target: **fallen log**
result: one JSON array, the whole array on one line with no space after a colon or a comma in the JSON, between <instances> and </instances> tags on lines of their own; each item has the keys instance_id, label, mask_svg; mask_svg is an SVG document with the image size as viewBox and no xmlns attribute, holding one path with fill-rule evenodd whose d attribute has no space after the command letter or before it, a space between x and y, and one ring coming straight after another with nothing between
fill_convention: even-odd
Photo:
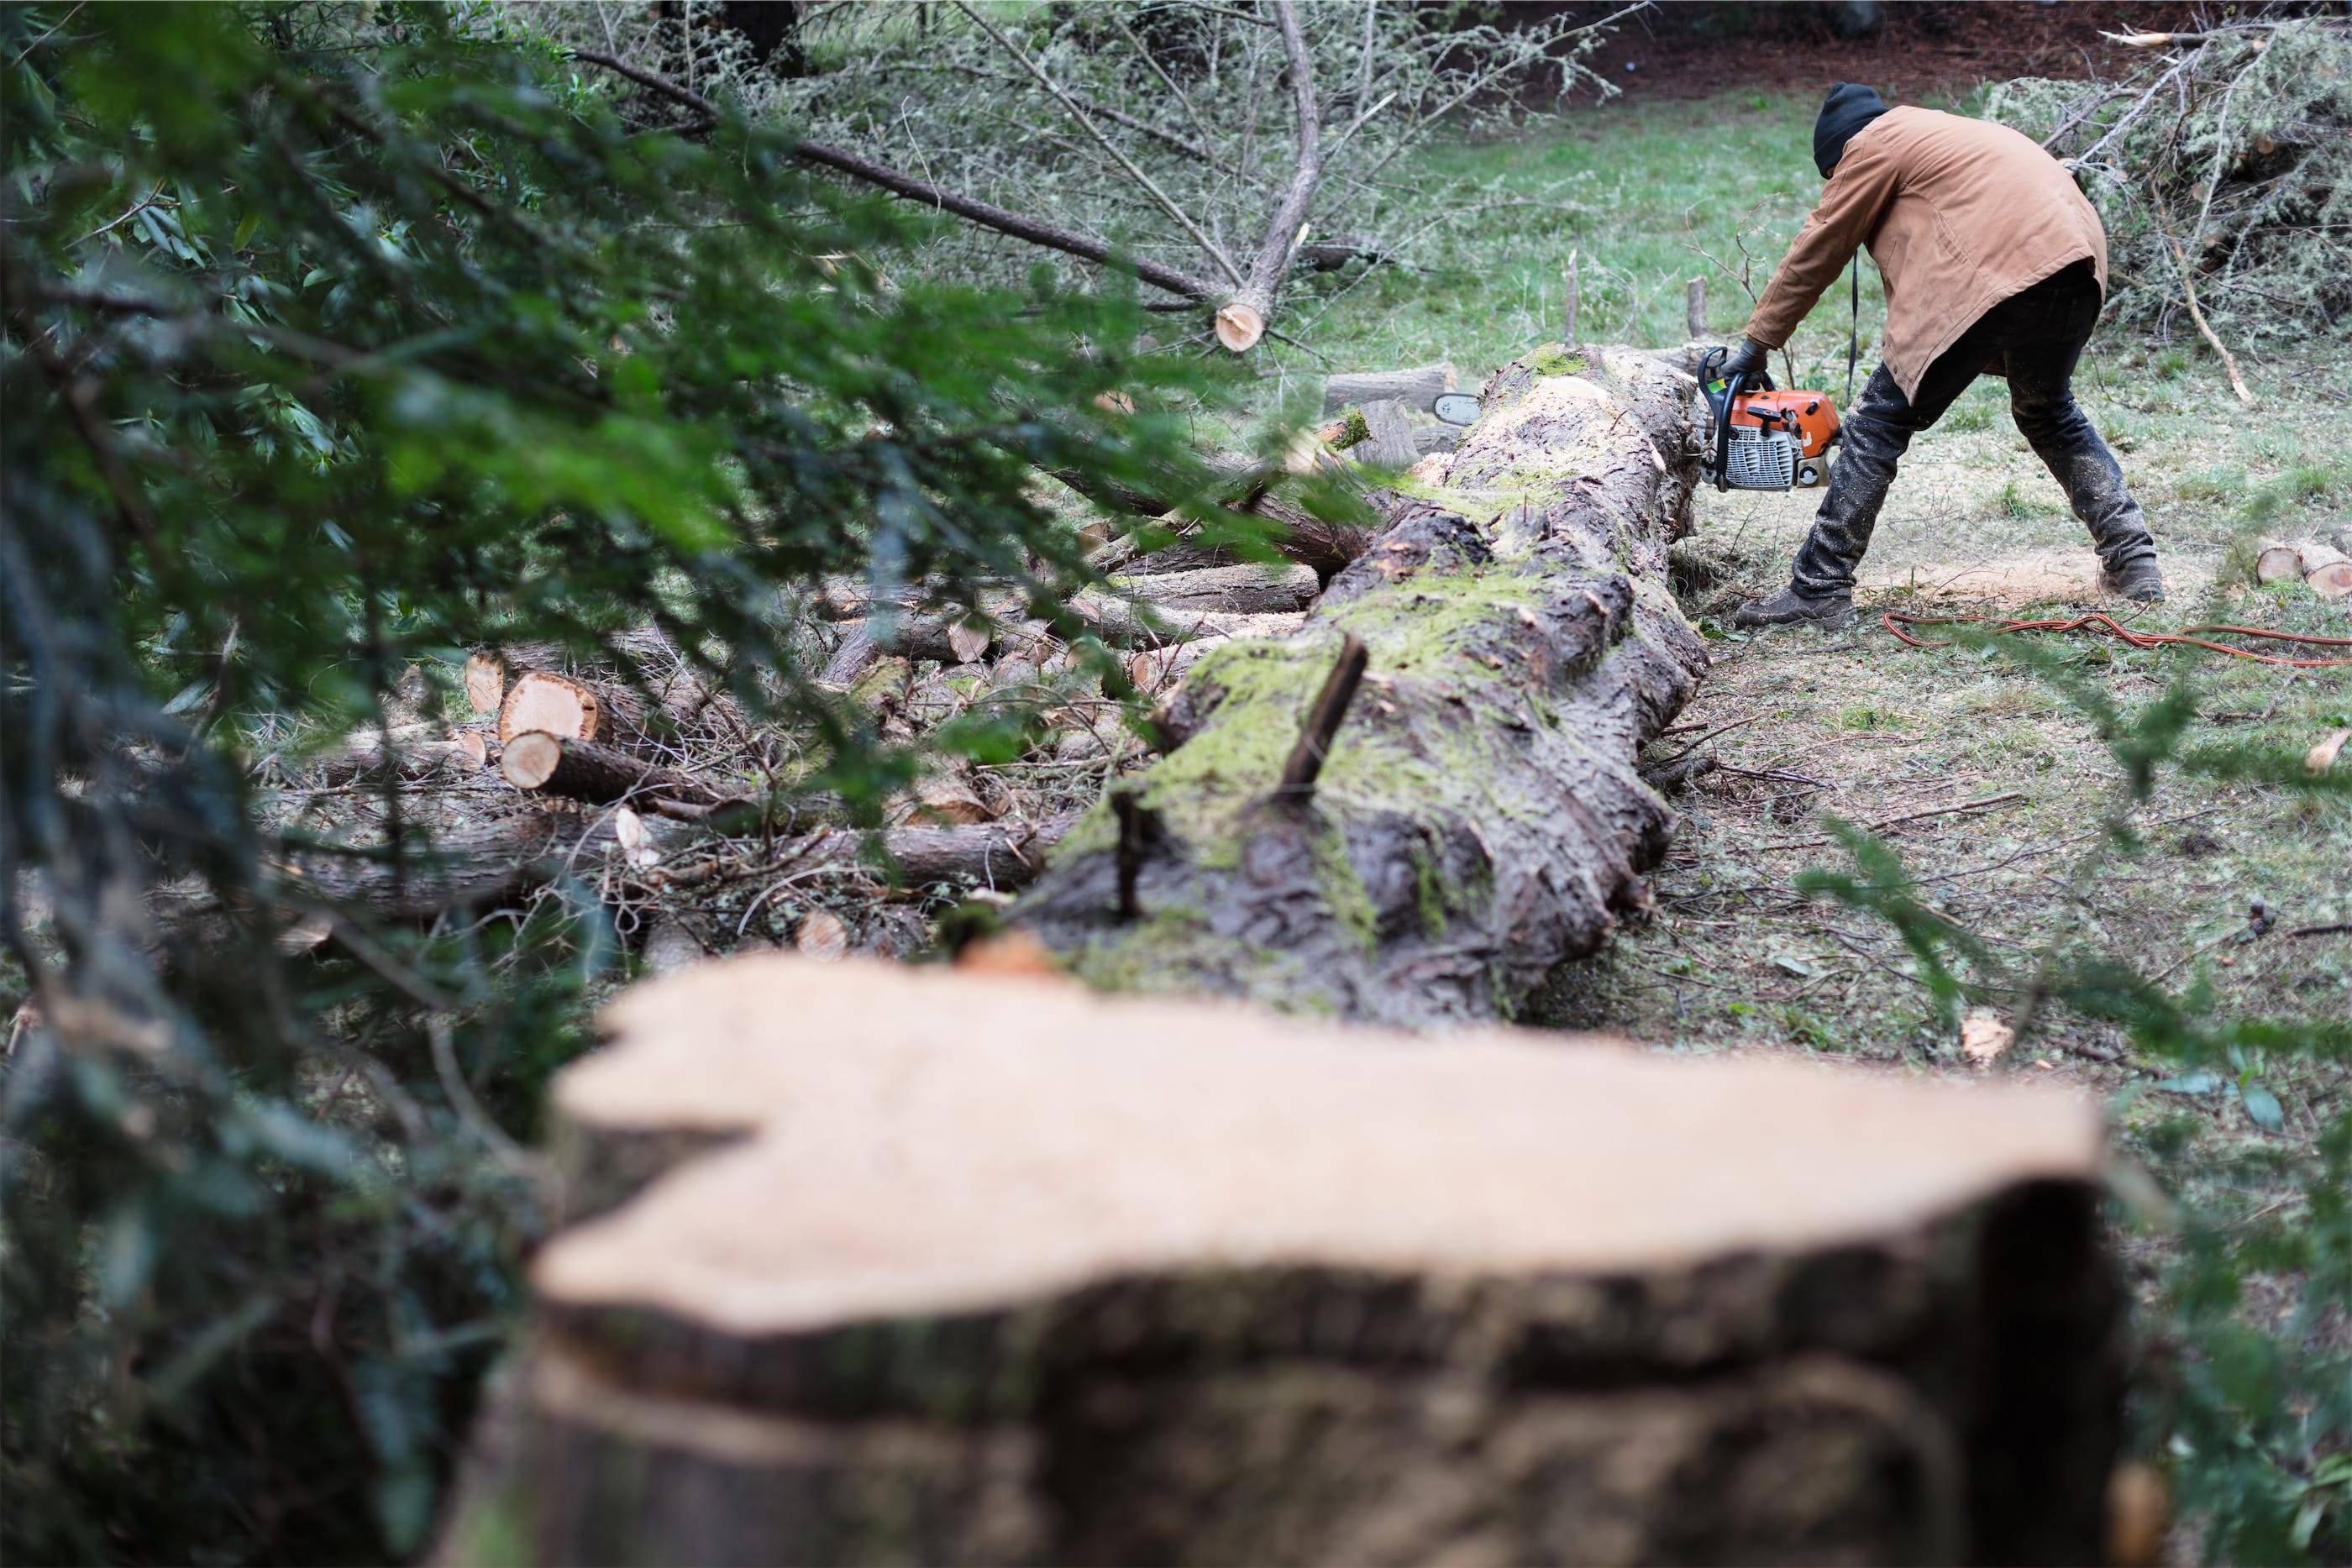
<instances>
[{"instance_id":1,"label":"fallen log","mask_svg":"<svg viewBox=\"0 0 2352 1568\"><path fill-rule=\"evenodd\" d=\"M1426 411L1440 393L1457 390L1457 372L1448 361L1384 371L1346 372L1330 375L1325 382L1322 412L1326 418L1351 407L1362 407L1380 401L1394 400Z\"/></svg>"},{"instance_id":2,"label":"fallen log","mask_svg":"<svg viewBox=\"0 0 2352 1568\"><path fill-rule=\"evenodd\" d=\"M1313 568L1297 563L1286 568L1234 564L1113 578L1109 589L1118 595L1143 601L1169 611L1213 611L1249 613L1286 613L1307 610L1320 591L1320 582Z\"/></svg>"},{"instance_id":3,"label":"fallen log","mask_svg":"<svg viewBox=\"0 0 2352 1568\"><path fill-rule=\"evenodd\" d=\"M670 768L648 763L614 747L541 731L528 731L510 737L502 747L499 768L507 781L524 791L541 791L589 804L606 805L627 800L643 811L698 821L721 807L751 804L753 796L742 789L723 787Z\"/></svg>"},{"instance_id":4,"label":"fallen log","mask_svg":"<svg viewBox=\"0 0 2352 1568\"><path fill-rule=\"evenodd\" d=\"M1385 399L1365 404L1361 409L1366 429L1365 439L1348 449L1348 455L1354 461L1377 467L1401 470L1411 466L1421 455L1404 402L1392 399Z\"/></svg>"},{"instance_id":5,"label":"fallen log","mask_svg":"<svg viewBox=\"0 0 2352 1568\"><path fill-rule=\"evenodd\" d=\"M413 733L394 732L388 753L380 732L357 731L341 746L315 758L304 771L318 787L338 787L362 781L425 782L436 779L461 779L482 769L485 756L480 737L467 733L450 736L435 726L403 727Z\"/></svg>"},{"instance_id":6,"label":"fallen log","mask_svg":"<svg viewBox=\"0 0 2352 1568\"><path fill-rule=\"evenodd\" d=\"M2323 541L2314 538L2296 541L2266 543L2258 553L2255 565L2255 577L2262 584L2298 579L2321 597L2336 601L2352 595L2352 557Z\"/></svg>"},{"instance_id":7,"label":"fallen log","mask_svg":"<svg viewBox=\"0 0 2352 1568\"><path fill-rule=\"evenodd\" d=\"M497 717L497 736L503 747L524 733L541 732L564 738L625 747L643 744L647 738L646 705L640 695L621 685L541 670L527 670L514 675L503 693Z\"/></svg>"},{"instance_id":8,"label":"fallen log","mask_svg":"<svg viewBox=\"0 0 2352 1568\"><path fill-rule=\"evenodd\" d=\"M1685 522L1696 465L1690 379L1664 361L1626 350L1550 348L1501 371L1485 390L1486 414L1443 465L1432 498L1411 504L1366 556L1335 579L1297 634L1270 642L1242 632L1196 663L1161 718L1170 754L1131 782L1155 827L1139 845L1100 804L1081 823L1013 917L1081 975L1105 984L1244 995L1277 1005L1415 1024L1511 1015L1561 960L1592 951L1644 894L1639 873L1663 852L1675 813L1636 773L1636 753L1671 720L1706 666L1706 652L1666 590L1666 546ZM1269 800L1312 699L1349 633L1367 644L1370 666L1307 805L1279 808ZM1145 918L1121 917L1122 868L1135 887Z\"/></svg>"},{"instance_id":9,"label":"fallen log","mask_svg":"<svg viewBox=\"0 0 2352 1568\"><path fill-rule=\"evenodd\" d=\"M427 920L457 907L494 907L514 901L551 875L551 862L570 822L558 815L525 810L458 831L436 834L427 845L394 856L383 846L305 849L284 858L276 867L281 901L332 908L357 908L378 919L395 922Z\"/></svg>"},{"instance_id":10,"label":"fallen log","mask_svg":"<svg viewBox=\"0 0 2352 1568\"><path fill-rule=\"evenodd\" d=\"M1878 1562L2095 1560L2121 1419L2117 1279L2102 1246L2099 1117L2079 1098L2007 1085L1949 1089L1762 1061L1673 1061L1593 1040L1490 1030L1424 1043L1197 1003L1109 998L1034 977L766 955L711 964L627 993L601 1020L609 1044L558 1079L550 1116L566 1225L531 1260L534 1318L498 1443L474 1458L445 1559L631 1562Z\"/></svg>"},{"instance_id":11,"label":"fallen log","mask_svg":"<svg viewBox=\"0 0 2352 1568\"><path fill-rule=\"evenodd\" d=\"M1267 487L1278 476L1260 467L1235 464L1223 467L1223 477L1211 499L1229 510L1250 514L1276 525L1265 543L1286 559L1312 566L1326 581L1360 554L1377 529L1353 524L1327 522ZM1184 497L1097 482L1084 475L1055 469L1050 476L1108 510L1166 520L1171 533L1186 534L1193 526L1176 515ZM1097 551L1095 563L1100 570L1121 570L1137 552L1123 539ZM1197 564L1229 564L1234 557L1200 560Z\"/></svg>"},{"instance_id":12,"label":"fallen log","mask_svg":"<svg viewBox=\"0 0 2352 1568\"><path fill-rule=\"evenodd\" d=\"M1202 638L1261 637L1285 634L1298 628L1304 617L1297 613L1246 613L1189 610L1160 606L1087 592L1071 601L1071 610L1102 642L1115 646L1147 647L1166 645Z\"/></svg>"}]
</instances>

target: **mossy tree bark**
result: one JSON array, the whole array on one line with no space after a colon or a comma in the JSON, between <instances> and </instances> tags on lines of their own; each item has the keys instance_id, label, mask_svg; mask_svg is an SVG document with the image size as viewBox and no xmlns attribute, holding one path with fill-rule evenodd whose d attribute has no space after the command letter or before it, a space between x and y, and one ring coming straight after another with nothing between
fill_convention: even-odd
<instances>
[{"instance_id":1,"label":"mossy tree bark","mask_svg":"<svg viewBox=\"0 0 2352 1568\"><path fill-rule=\"evenodd\" d=\"M1486 414L1365 555L1339 573L1297 634L1232 643L1200 659L1163 716L1170 753L1133 786L1141 808L1123 834L1111 801L1083 821L1015 917L1091 981L1114 988L1232 993L1293 1008L1413 1025L1512 1014L1558 962L1592 950L1643 891L1639 873L1663 851L1675 817L1635 771L1635 755L1675 714L1707 665L1703 643L1677 612L1666 584L1666 546L1685 527L1697 469L1691 379L1664 360L1629 350L1551 346L1504 369L1485 387ZM1277 805L1269 798L1308 706L1348 634L1370 648L1369 668L1309 801Z\"/></svg>"}]
</instances>

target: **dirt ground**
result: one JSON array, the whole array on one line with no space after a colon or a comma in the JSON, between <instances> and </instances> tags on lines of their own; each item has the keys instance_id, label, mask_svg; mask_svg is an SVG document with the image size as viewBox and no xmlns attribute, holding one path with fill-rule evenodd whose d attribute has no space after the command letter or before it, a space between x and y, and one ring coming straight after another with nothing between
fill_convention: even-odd
<instances>
[{"instance_id":1,"label":"dirt ground","mask_svg":"<svg viewBox=\"0 0 2352 1568\"><path fill-rule=\"evenodd\" d=\"M1628 18L1591 63L1618 89L1623 103L1699 100L1760 81L1818 94L1834 80L1857 80L1909 100L1964 90L1982 82L2029 75L2072 78L2096 75L2124 52L2105 33L2127 30L2162 30L2193 26L2195 6L2175 3L2042 4L2032 0L1979 0L1968 4L1919 4L1882 5L1876 26L1854 37L1839 37L1837 5L1721 5L1685 3L1656 6Z\"/></svg>"}]
</instances>

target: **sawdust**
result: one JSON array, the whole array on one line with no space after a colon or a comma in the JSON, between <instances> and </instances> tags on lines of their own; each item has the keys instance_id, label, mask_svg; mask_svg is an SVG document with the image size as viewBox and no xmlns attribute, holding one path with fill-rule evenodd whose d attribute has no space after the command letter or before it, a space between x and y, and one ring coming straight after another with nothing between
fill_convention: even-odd
<instances>
[{"instance_id":1,"label":"sawdust","mask_svg":"<svg viewBox=\"0 0 2352 1568\"><path fill-rule=\"evenodd\" d=\"M1903 590L1925 598L1963 601L1979 606L2017 609L2053 601L2079 602L2107 599L2098 586L2098 562L2086 545L2077 549L2053 548L2009 551L1974 559L1891 559L1881 565L1866 560L1858 580L1864 591ZM2179 556L2164 559L2169 590L2177 598L2200 594L2213 584L2218 562L2209 556Z\"/></svg>"}]
</instances>

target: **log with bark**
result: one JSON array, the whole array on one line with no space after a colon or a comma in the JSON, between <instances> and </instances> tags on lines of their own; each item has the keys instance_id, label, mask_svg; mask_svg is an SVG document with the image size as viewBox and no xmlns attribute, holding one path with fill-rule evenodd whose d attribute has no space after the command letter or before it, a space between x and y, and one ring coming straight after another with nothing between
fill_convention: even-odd
<instances>
[{"instance_id":1,"label":"log with bark","mask_svg":"<svg viewBox=\"0 0 2352 1568\"><path fill-rule=\"evenodd\" d=\"M1229 510L1255 517L1274 525L1265 542L1285 558L1313 567L1325 582L1361 554L1376 529L1352 523L1326 521L1270 487L1281 476L1256 465L1218 464L1220 477L1210 499ZM1097 482L1087 476L1055 469L1050 476L1107 509L1162 520L1170 532L1183 535L1193 526L1176 513L1184 497ZM1139 552L1124 539L1097 550L1095 564L1103 570L1119 570ZM1193 564L1231 564L1236 558L1229 554L1203 557ZM1367 499L1377 511L1383 499L1375 495Z\"/></svg>"},{"instance_id":2,"label":"log with bark","mask_svg":"<svg viewBox=\"0 0 2352 1568\"><path fill-rule=\"evenodd\" d=\"M1401 470L1410 467L1421 455L1413 432L1413 426L1404 402L1386 398L1364 405L1360 411L1365 423L1365 439L1348 449L1348 455L1354 461L1380 468Z\"/></svg>"},{"instance_id":3,"label":"log with bark","mask_svg":"<svg viewBox=\"0 0 2352 1568\"><path fill-rule=\"evenodd\" d=\"M1101 998L1049 979L769 955L708 965L629 993L604 1019L610 1044L558 1080L551 1120L567 1227L534 1258L531 1347L443 1555L565 1562L2092 1562L2120 1424L2116 1279L2101 1246L2099 1116L2075 1096L1984 1084L1962 1092L1769 1061L1675 1062L1596 1042L1488 1030L1433 1043L1190 1002Z\"/></svg>"},{"instance_id":4,"label":"log with bark","mask_svg":"<svg viewBox=\"0 0 2352 1568\"><path fill-rule=\"evenodd\" d=\"M628 801L643 811L698 821L722 807L751 805L752 793L740 786L722 784L645 761L617 748L542 731L527 731L510 737L501 749L500 773L520 790L544 792L589 804L603 805Z\"/></svg>"},{"instance_id":5,"label":"log with bark","mask_svg":"<svg viewBox=\"0 0 2352 1568\"><path fill-rule=\"evenodd\" d=\"M1350 408L1385 400L1400 401L1414 408L1427 410L1439 394L1457 390L1457 373L1450 362L1382 371L1334 373L1325 382L1322 413L1327 417Z\"/></svg>"},{"instance_id":6,"label":"log with bark","mask_svg":"<svg viewBox=\"0 0 2352 1568\"><path fill-rule=\"evenodd\" d=\"M1135 780L1151 831L1122 835L1107 802L1087 815L1013 916L1081 975L1106 984L1244 995L1277 1005L1415 1024L1511 1015L1560 961L1591 951L1645 894L1639 873L1663 852L1675 814L1636 772L1636 753L1671 720L1707 664L1703 643L1676 610L1666 585L1666 547L1685 523L1696 469L1691 381L1671 363L1628 350L1553 347L1501 371L1485 390L1486 413L1446 458L1428 498L1411 504L1368 553L1334 580L1299 632L1277 642L1236 635L1193 665L1160 726L1173 750ZM1349 633L1368 646L1370 664L1308 802L1283 807L1270 799L1312 699ZM1135 885L1143 917L1122 917L1121 883Z\"/></svg>"},{"instance_id":7,"label":"log with bark","mask_svg":"<svg viewBox=\"0 0 2352 1568\"><path fill-rule=\"evenodd\" d=\"M1320 592L1320 583L1313 568L1301 564L1279 567L1238 563L1176 571L1165 570L1111 578L1110 590L1115 595L1143 601L1169 611L1213 611L1251 613L1282 613L1304 612Z\"/></svg>"},{"instance_id":8,"label":"log with bark","mask_svg":"<svg viewBox=\"0 0 2352 1568\"><path fill-rule=\"evenodd\" d=\"M2265 543L2256 555L2255 579L2262 583L2300 580L2323 599L2340 600L2352 596L2352 556L2315 538L2295 541Z\"/></svg>"}]
</instances>

